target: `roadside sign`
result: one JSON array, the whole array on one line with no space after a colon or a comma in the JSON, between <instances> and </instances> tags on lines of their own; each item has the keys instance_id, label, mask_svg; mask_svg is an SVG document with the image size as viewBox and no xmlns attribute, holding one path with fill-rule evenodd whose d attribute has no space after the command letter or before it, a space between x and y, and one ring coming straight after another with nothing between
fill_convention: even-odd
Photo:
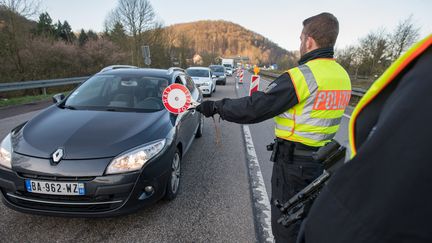
<instances>
[{"instance_id":1,"label":"roadside sign","mask_svg":"<svg viewBox=\"0 0 432 243\"><path fill-rule=\"evenodd\" d=\"M151 64L151 57L150 50L149 46L146 45L141 47L142 49L142 53L144 60L144 64L148 66Z\"/></svg>"},{"instance_id":2,"label":"roadside sign","mask_svg":"<svg viewBox=\"0 0 432 243\"><path fill-rule=\"evenodd\" d=\"M144 45L143 47L142 45L142 54L144 58L148 57L149 58L151 57L150 53L150 49L148 45Z\"/></svg>"},{"instance_id":3,"label":"roadside sign","mask_svg":"<svg viewBox=\"0 0 432 243\"><path fill-rule=\"evenodd\" d=\"M243 84L244 72L243 68L242 70L241 68L239 79L239 84Z\"/></svg>"},{"instance_id":4,"label":"roadside sign","mask_svg":"<svg viewBox=\"0 0 432 243\"><path fill-rule=\"evenodd\" d=\"M163 104L165 107L170 113L177 114L184 112L190 108L192 99L191 95L189 91L184 85L178 84L172 84L165 88L163 92L162 97Z\"/></svg>"},{"instance_id":5,"label":"roadside sign","mask_svg":"<svg viewBox=\"0 0 432 243\"><path fill-rule=\"evenodd\" d=\"M249 94L249 96L253 95L251 94L259 90L260 76L258 75L252 75L251 80Z\"/></svg>"},{"instance_id":6,"label":"roadside sign","mask_svg":"<svg viewBox=\"0 0 432 243\"><path fill-rule=\"evenodd\" d=\"M260 73L260 68L256 66L255 65L254 70L255 75L258 75L259 71Z\"/></svg>"},{"instance_id":7,"label":"roadside sign","mask_svg":"<svg viewBox=\"0 0 432 243\"><path fill-rule=\"evenodd\" d=\"M151 61L150 57L145 57L144 60L144 64L148 66L151 65Z\"/></svg>"}]
</instances>

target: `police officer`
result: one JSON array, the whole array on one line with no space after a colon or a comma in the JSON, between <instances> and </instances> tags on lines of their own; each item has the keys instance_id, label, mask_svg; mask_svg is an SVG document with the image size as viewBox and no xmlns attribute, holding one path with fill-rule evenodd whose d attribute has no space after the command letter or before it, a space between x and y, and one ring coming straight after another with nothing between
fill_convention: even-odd
<instances>
[{"instance_id":1,"label":"police officer","mask_svg":"<svg viewBox=\"0 0 432 243\"><path fill-rule=\"evenodd\" d=\"M432 216L432 162L431 152L432 120L432 97L430 93L432 89L432 34L414 45L403 55L391 65L362 98L352 114L349 127L350 145L353 158L337 171L315 201L304 225L304 230L300 242L358 243L363 242L373 243L432 242L431 220Z\"/></svg>"},{"instance_id":2,"label":"police officer","mask_svg":"<svg viewBox=\"0 0 432 243\"><path fill-rule=\"evenodd\" d=\"M348 74L334 59L334 47L339 29L339 25L336 17L329 13L322 13L303 20L303 28L300 38L301 42L300 51L301 56L298 66L287 71L271 83L264 92L255 92L250 96L237 99L230 99L226 98L218 101L205 101L195 109L207 117L219 114L222 119L232 122L245 124L261 122L270 118L274 118L275 124L275 143L272 157L274 162L271 182L272 186L272 203L276 200L284 202L294 195L318 176L322 171L321 164L312 160L312 153L330 141L336 133L345 109L348 104L351 92L351 86ZM299 228L299 223L288 228L278 225L277 220L281 214L279 209L272 204L272 229L276 242L295 242Z\"/></svg>"}]
</instances>

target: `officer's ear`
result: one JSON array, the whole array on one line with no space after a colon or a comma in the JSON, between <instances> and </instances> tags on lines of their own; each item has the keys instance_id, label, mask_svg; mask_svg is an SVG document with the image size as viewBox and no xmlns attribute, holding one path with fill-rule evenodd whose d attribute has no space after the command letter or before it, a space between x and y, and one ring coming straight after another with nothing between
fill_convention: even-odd
<instances>
[{"instance_id":1,"label":"officer's ear","mask_svg":"<svg viewBox=\"0 0 432 243\"><path fill-rule=\"evenodd\" d=\"M319 48L319 47L316 42L312 37L308 36L306 38L306 44L307 52L309 52Z\"/></svg>"}]
</instances>

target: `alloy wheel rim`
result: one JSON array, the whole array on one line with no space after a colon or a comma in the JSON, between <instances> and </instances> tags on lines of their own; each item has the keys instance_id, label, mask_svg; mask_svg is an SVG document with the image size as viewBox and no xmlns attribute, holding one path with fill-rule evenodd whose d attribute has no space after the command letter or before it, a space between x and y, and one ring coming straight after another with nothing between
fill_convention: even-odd
<instances>
[{"instance_id":1,"label":"alloy wheel rim","mask_svg":"<svg viewBox=\"0 0 432 243\"><path fill-rule=\"evenodd\" d=\"M180 158L178 153L177 152L174 156L172 164L172 171L171 186L172 192L175 193L177 192L180 180Z\"/></svg>"}]
</instances>

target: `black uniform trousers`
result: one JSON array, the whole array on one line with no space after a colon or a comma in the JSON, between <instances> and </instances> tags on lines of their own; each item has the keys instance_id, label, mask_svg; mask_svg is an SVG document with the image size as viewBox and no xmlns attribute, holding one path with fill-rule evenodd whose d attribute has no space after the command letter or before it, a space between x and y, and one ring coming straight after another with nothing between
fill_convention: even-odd
<instances>
[{"instance_id":1,"label":"black uniform trousers","mask_svg":"<svg viewBox=\"0 0 432 243\"><path fill-rule=\"evenodd\" d=\"M320 175L323 171L322 165L312 159L312 153L318 149L318 147L311 147L298 143L280 139L277 139L278 147L273 168L271 181L272 189L271 209L272 229L276 242L288 242L286 243L296 242L297 236L301 225L301 221L289 227L285 227L276 222L280 218L281 214L280 210L273 204L274 200L278 200L282 203L286 202L293 196L309 184Z\"/></svg>"}]
</instances>

